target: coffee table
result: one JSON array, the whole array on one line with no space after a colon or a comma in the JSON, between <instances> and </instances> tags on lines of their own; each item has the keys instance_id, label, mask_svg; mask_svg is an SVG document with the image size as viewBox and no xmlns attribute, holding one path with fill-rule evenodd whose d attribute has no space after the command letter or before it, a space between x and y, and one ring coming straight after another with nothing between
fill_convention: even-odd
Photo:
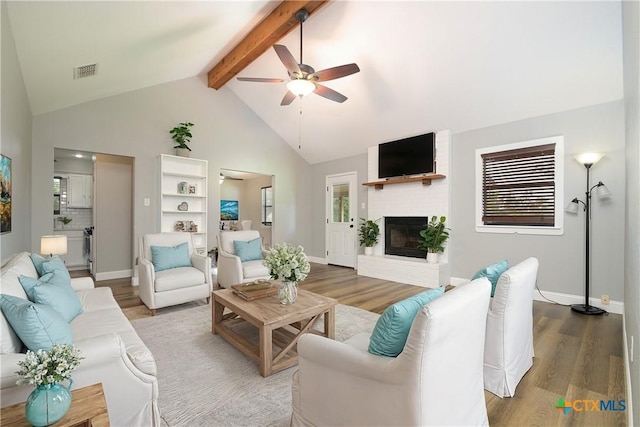
<instances>
[{"instance_id":1,"label":"coffee table","mask_svg":"<svg viewBox=\"0 0 640 427\"><path fill-rule=\"evenodd\" d=\"M289 305L282 305L276 295L251 301L247 301L234 294L232 289L220 289L212 292L212 334L218 334L239 350L256 362L260 368L260 374L265 377L297 364L298 359L296 347L299 338L305 333L315 333L333 339L335 335L335 308L337 300L299 289L296 303ZM324 331L320 332L312 327L324 316ZM256 328L258 333L258 341L254 340ZM230 312L224 313L225 307ZM248 323L254 327L247 327Z\"/></svg>"}]
</instances>

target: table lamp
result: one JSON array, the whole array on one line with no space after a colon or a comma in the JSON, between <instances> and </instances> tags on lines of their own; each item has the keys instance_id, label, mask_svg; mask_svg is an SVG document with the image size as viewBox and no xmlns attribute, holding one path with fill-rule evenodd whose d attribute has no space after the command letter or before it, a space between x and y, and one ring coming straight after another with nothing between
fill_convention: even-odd
<instances>
[{"instance_id":1,"label":"table lamp","mask_svg":"<svg viewBox=\"0 0 640 427\"><path fill-rule=\"evenodd\" d=\"M41 236L41 246L40 253L44 255L48 254L51 256L55 254L58 255L63 255L67 253L67 235L49 235L47 236Z\"/></svg>"}]
</instances>

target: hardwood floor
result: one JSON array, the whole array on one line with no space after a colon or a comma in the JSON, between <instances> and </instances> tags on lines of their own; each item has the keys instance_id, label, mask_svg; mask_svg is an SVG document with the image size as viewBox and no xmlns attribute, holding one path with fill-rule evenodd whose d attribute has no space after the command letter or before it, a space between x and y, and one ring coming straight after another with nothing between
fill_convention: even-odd
<instances>
[{"instance_id":1,"label":"hardwood floor","mask_svg":"<svg viewBox=\"0 0 640 427\"><path fill-rule=\"evenodd\" d=\"M569 402L580 400L606 401L616 400L616 408L620 408L618 401L626 399L625 392L624 363L622 349L622 316L614 314L599 316L584 316L571 311L568 307L549 303L534 301L534 344L535 354L534 365L518 385L515 397L501 399L486 391L485 395L490 426L626 426L626 411L581 411L573 410L566 414L554 407L560 397ZM300 288L335 298L342 304L350 305L381 314L391 304L420 292L425 288L355 275L354 269L316 264L312 264L312 269L308 278L300 284ZM96 286L111 286L118 302L123 308L141 305L136 288L130 286L130 280L99 281ZM464 405L464 402L452 402L452 411L458 405ZM590 408L589 404L578 406Z\"/></svg>"}]
</instances>

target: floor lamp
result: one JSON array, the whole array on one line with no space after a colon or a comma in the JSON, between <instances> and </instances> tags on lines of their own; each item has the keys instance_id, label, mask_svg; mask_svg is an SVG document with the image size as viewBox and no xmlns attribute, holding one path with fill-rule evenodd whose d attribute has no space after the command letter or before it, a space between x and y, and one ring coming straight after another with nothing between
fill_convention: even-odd
<instances>
[{"instance_id":1,"label":"floor lamp","mask_svg":"<svg viewBox=\"0 0 640 427\"><path fill-rule=\"evenodd\" d=\"M589 302L590 274L590 229L591 203L592 193L595 188L598 200L603 200L608 199L611 195L605 185L600 180L597 184L590 186L589 176L591 167L601 159L603 155L599 153L584 153L576 156L576 160L586 168L587 174L587 182L585 196L585 202L575 197L567 206L566 211L577 215L579 204L582 204L585 212L585 304L575 304L571 306L572 310L579 313L589 315L597 315L604 314L606 311L597 307L591 306Z\"/></svg>"}]
</instances>

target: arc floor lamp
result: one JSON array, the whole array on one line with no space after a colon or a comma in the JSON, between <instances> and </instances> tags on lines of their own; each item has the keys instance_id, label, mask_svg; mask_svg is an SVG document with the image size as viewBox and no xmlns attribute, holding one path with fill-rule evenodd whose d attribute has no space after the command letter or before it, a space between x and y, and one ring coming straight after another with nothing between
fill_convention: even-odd
<instances>
[{"instance_id":1,"label":"arc floor lamp","mask_svg":"<svg viewBox=\"0 0 640 427\"><path fill-rule=\"evenodd\" d=\"M574 156L578 162L585 166L587 173L587 182L585 194L585 201L575 198L567 205L566 212L576 214L578 213L579 204L582 204L585 214L585 304L575 304L571 306L572 310L582 314L591 315L597 315L604 314L606 311L600 308L589 305L590 271L590 227L591 205L592 194L595 189L598 200L605 200L611 197L611 193L601 181L591 187L589 177L591 167L604 156L600 153L587 153Z\"/></svg>"}]
</instances>

